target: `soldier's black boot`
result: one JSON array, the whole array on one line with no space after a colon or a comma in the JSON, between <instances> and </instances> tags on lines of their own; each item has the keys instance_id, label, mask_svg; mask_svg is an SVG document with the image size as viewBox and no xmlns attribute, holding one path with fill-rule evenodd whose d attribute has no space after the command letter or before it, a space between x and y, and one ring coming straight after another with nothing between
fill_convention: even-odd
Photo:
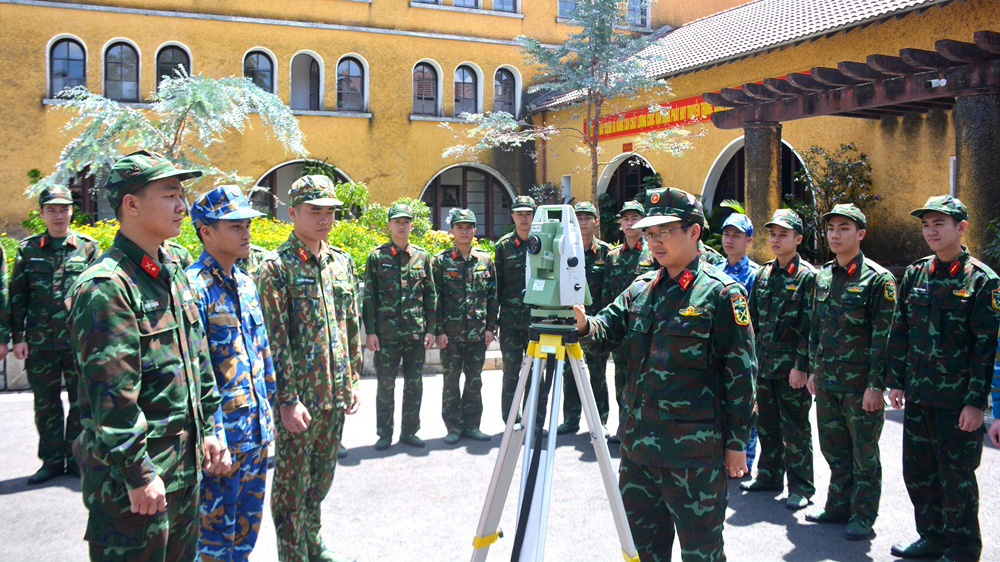
<instances>
[{"instance_id":1,"label":"soldier's black boot","mask_svg":"<svg viewBox=\"0 0 1000 562\"><path fill-rule=\"evenodd\" d=\"M77 463L71 459L66 462L65 473L66 474L75 478L80 478L81 476L79 467Z\"/></svg>"},{"instance_id":2,"label":"soldier's black boot","mask_svg":"<svg viewBox=\"0 0 1000 562\"><path fill-rule=\"evenodd\" d=\"M929 540L922 537L911 543L900 543L896 544L891 547L891 554L898 557L913 559L935 559L943 555L943 549Z\"/></svg>"},{"instance_id":3,"label":"soldier's black boot","mask_svg":"<svg viewBox=\"0 0 1000 562\"><path fill-rule=\"evenodd\" d=\"M27 480L28 485L37 485L45 482L64 473L64 466L61 464L45 464L31 476Z\"/></svg>"}]
</instances>

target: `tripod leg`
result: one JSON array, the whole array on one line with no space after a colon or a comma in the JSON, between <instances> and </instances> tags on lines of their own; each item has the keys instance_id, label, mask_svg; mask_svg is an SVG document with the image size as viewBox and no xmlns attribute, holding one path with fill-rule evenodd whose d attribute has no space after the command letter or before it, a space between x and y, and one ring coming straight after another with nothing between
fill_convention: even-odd
<instances>
[{"instance_id":1,"label":"tripod leg","mask_svg":"<svg viewBox=\"0 0 1000 562\"><path fill-rule=\"evenodd\" d=\"M486 560L489 547L501 534L498 530L501 514L513 477L524 432L523 427L515 430L517 415L528 378L528 374L532 364L532 356L525 354L511 409L508 414L507 421L485 501L473 543L474 548L471 560L475 562L482 562Z\"/></svg>"},{"instance_id":2,"label":"tripod leg","mask_svg":"<svg viewBox=\"0 0 1000 562\"><path fill-rule=\"evenodd\" d=\"M589 430L591 442L599 465L615 524L626 560L638 560L638 556L629 525L611 459L589 377L580 347L578 343L567 345L567 352Z\"/></svg>"}]
</instances>

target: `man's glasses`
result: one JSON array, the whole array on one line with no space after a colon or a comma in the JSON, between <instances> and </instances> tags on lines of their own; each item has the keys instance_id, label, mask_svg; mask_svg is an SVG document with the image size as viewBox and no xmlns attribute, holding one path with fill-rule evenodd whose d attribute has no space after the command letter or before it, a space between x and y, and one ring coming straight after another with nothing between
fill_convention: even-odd
<instances>
[{"instance_id":1,"label":"man's glasses","mask_svg":"<svg viewBox=\"0 0 1000 562\"><path fill-rule=\"evenodd\" d=\"M672 232L685 228L682 226L662 230L654 233L647 230L642 234L647 242L657 242L657 243L665 241L671 238Z\"/></svg>"}]
</instances>

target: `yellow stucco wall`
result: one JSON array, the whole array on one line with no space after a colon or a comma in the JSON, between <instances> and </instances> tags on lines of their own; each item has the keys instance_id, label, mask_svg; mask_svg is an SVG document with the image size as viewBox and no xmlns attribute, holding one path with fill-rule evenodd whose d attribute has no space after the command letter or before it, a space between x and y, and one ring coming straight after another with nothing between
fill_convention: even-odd
<instances>
[{"instance_id":1,"label":"yellow stucco wall","mask_svg":"<svg viewBox=\"0 0 1000 562\"><path fill-rule=\"evenodd\" d=\"M898 235L906 238L896 246L907 259L927 252L919 233L918 223L907 213L934 194L948 193L950 182L950 161L956 150L951 110L876 121L832 116L784 122L781 137L796 150L813 145L835 148L846 142L853 142L870 157L874 187L885 200L869 213L869 237L873 240ZM994 3L987 0L956 2L857 29L669 79L676 99L817 66L835 67L840 60L864 61L869 53L897 54L901 47L933 48L936 39L949 38L971 42L973 31L996 28ZM679 158L665 153L640 153L663 178L664 183L701 194L713 165L724 166L726 161L715 162L726 146L743 135L743 130L719 130L708 121L704 123L704 136L694 139L695 147ZM589 199L590 181L589 158L574 150L574 144L568 136L548 141L547 167L538 176L558 183L562 174L572 175L573 196ZM551 124L583 126L577 110L570 108L546 113L545 120ZM621 136L603 141L602 163L611 162L635 136ZM667 101L671 98L644 95L637 100L614 101L605 114L644 106L644 100ZM871 251L879 252L873 241Z\"/></svg>"}]
</instances>

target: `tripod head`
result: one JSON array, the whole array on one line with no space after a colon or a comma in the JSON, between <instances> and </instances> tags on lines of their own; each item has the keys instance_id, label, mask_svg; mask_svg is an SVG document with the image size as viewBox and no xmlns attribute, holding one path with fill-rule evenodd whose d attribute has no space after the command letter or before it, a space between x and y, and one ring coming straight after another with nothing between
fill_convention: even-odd
<instances>
[{"instance_id":1,"label":"tripod head","mask_svg":"<svg viewBox=\"0 0 1000 562\"><path fill-rule=\"evenodd\" d=\"M582 238L575 213L570 205L542 205L536 210L527 242L526 283L524 302L532 306L531 316L538 323L549 325L574 325L572 305L592 303L586 278L585 259Z\"/></svg>"}]
</instances>

